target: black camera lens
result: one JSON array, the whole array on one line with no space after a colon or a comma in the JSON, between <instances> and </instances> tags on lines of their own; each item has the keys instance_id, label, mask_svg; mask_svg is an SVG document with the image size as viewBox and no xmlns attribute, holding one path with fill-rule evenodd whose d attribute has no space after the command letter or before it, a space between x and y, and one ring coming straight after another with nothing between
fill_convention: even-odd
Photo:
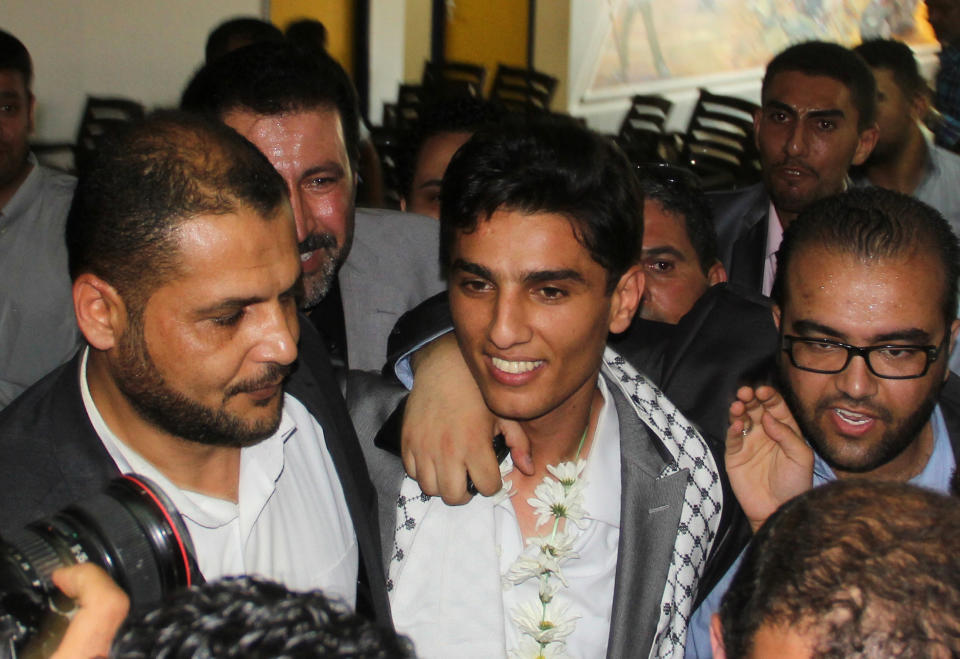
<instances>
[{"instance_id":1,"label":"black camera lens","mask_svg":"<svg viewBox=\"0 0 960 659\"><path fill-rule=\"evenodd\" d=\"M0 542L0 635L6 634L18 648L55 645L59 640L57 615L70 607L71 603L53 584L50 577L57 568L77 563L92 562L103 567L130 598L131 612L141 612L154 607L171 591L202 581L195 562L189 533L175 507L159 487L144 477L132 473L111 481L103 493L73 504L52 516L32 522L23 529L5 533Z\"/></svg>"}]
</instances>

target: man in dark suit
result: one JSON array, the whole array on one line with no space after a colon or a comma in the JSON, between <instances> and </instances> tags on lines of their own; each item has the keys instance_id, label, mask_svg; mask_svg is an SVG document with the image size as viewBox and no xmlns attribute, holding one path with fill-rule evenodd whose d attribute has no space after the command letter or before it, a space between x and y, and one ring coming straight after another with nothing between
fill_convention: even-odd
<instances>
[{"instance_id":1,"label":"man in dark suit","mask_svg":"<svg viewBox=\"0 0 960 659\"><path fill-rule=\"evenodd\" d=\"M849 167L864 163L876 143L878 132L875 122L876 89L872 73L864 61L850 50L835 43L807 42L790 47L776 56L769 64L763 79L761 96L762 106L754 115L754 133L760 156L763 182L741 190L717 193L712 198L721 258L731 282L751 291L769 295L776 270L776 251L785 228L811 202L839 192L847 187Z\"/></svg>"},{"instance_id":2,"label":"man in dark suit","mask_svg":"<svg viewBox=\"0 0 960 659\"><path fill-rule=\"evenodd\" d=\"M283 180L255 147L218 122L186 115L161 114L124 129L102 145L78 188L66 229L76 317L86 343L76 357L29 389L0 415L0 478L6 489L0 508L0 528L4 533L101 490L107 481L120 473L139 472L158 484L178 508L192 536L198 564L207 579L227 574L259 573L295 588L325 588L387 625L390 619L379 555L374 493L323 345L309 325L300 336L297 311L302 285L294 223Z\"/></svg>"}]
</instances>

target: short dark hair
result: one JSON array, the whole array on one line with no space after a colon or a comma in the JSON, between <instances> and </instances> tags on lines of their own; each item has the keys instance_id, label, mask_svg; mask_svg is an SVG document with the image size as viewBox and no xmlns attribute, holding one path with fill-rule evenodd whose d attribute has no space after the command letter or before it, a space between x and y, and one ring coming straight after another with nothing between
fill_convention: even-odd
<instances>
[{"instance_id":1,"label":"short dark hair","mask_svg":"<svg viewBox=\"0 0 960 659\"><path fill-rule=\"evenodd\" d=\"M718 241L711 208L704 192L693 174L686 170L666 165L645 165L638 168L639 184L646 200L654 200L667 212L682 217L687 235L697 255L702 272L706 275L718 260Z\"/></svg>"},{"instance_id":2,"label":"short dark hair","mask_svg":"<svg viewBox=\"0 0 960 659\"><path fill-rule=\"evenodd\" d=\"M485 100L466 96L454 96L427 103L419 110L417 121L404 138L399 170L399 184L403 195L409 199L417 160L420 151L426 141L439 134L460 132L473 133L485 126L494 125L500 121L503 115L502 109L497 105Z\"/></svg>"},{"instance_id":3,"label":"short dark hair","mask_svg":"<svg viewBox=\"0 0 960 659\"><path fill-rule=\"evenodd\" d=\"M79 179L67 221L66 234L71 278L90 272L102 278L135 304L166 281L175 270L177 251L174 232L182 223L200 215L235 213L242 205L253 209L266 220L272 220L287 200L286 184L263 155L232 129L212 119L167 110L120 127L106 135Z\"/></svg>"},{"instance_id":4,"label":"short dark hair","mask_svg":"<svg viewBox=\"0 0 960 659\"><path fill-rule=\"evenodd\" d=\"M293 592L281 585L257 577L228 577L218 581L195 586L175 594L156 609L126 621L116 636L109 656L114 659L139 659L149 657L215 657L253 659L271 659L275 657L377 659L414 658L412 644L392 630L380 627L356 614L345 603L328 599L321 591Z\"/></svg>"},{"instance_id":5,"label":"short dark hair","mask_svg":"<svg viewBox=\"0 0 960 659\"><path fill-rule=\"evenodd\" d=\"M288 42L305 52L314 54L326 51L328 33L326 27L320 20L305 18L291 22L287 27L284 34Z\"/></svg>"},{"instance_id":6,"label":"short dark hair","mask_svg":"<svg viewBox=\"0 0 960 659\"><path fill-rule=\"evenodd\" d=\"M799 72L809 76L823 76L839 81L850 91L852 102L858 113L858 130L862 131L874 124L876 115L876 84L872 73L864 60L851 50L839 44L819 41L807 41L790 47L775 56L768 65L762 83L762 101L766 103L770 86L777 75L786 72Z\"/></svg>"},{"instance_id":7,"label":"short dark hair","mask_svg":"<svg viewBox=\"0 0 960 659\"><path fill-rule=\"evenodd\" d=\"M355 170L358 156L359 133L357 95L352 83L343 68L329 55L303 52L288 44L258 43L234 51L202 67L188 84L181 98L181 109L206 114L221 119L233 109L264 115L273 115L323 109L338 110L351 167Z\"/></svg>"},{"instance_id":8,"label":"short dark hair","mask_svg":"<svg viewBox=\"0 0 960 659\"><path fill-rule=\"evenodd\" d=\"M727 657L748 657L757 631L764 625L795 628L815 638L814 657L889 656L957 656L960 651L960 580L960 507L956 499L908 484L857 480L838 481L813 489L781 506L755 535L719 608Z\"/></svg>"},{"instance_id":9,"label":"short dark hair","mask_svg":"<svg viewBox=\"0 0 960 659\"><path fill-rule=\"evenodd\" d=\"M0 70L13 70L18 72L22 75L27 92L30 93L33 79L33 67L31 58L28 51L22 42L10 33L0 29Z\"/></svg>"},{"instance_id":10,"label":"short dark hair","mask_svg":"<svg viewBox=\"0 0 960 659\"><path fill-rule=\"evenodd\" d=\"M908 45L900 41L889 39L874 39L863 42L853 50L864 59L870 67L890 70L896 83L906 97L912 98L926 90L926 84L921 74L913 52Z\"/></svg>"},{"instance_id":11,"label":"short dark hair","mask_svg":"<svg viewBox=\"0 0 960 659\"><path fill-rule=\"evenodd\" d=\"M284 38L283 33L271 23L255 17L237 17L223 22L209 33L205 48L205 60L209 63L240 47L259 42L281 42Z\"/></svg>"},{"instance_id":12,"label":"short dark hair","mask_svg":"<svg viewBox=\"0 0 960 659\"><path fill-rule=\"evenodd\" d=\"M881 188L870 187L855 189L817 201L807 207L786 229L777 257L777 269L772 294L773 298L782 309L788 301L787 278L791 264L801 250L808 247L820 247L842 254L847 254L866 259L891 258L909 254L914 250L923 249L926 254L939 260L945 281L941 302L943 315L948 331L957 314L958 277L960 273L960 245L949 224L937 210L910 196ZM917 294L930 295L934 293L924 291Z\"/></svg>"},{"instance_id":13,"label":"short dark hair","mask_svg":"<svg viewBox=\"0 0 960 659\"><path fill-rule=\"evenodd\" d=\"M442 266L449 267L453 244L457 233L472 231L499 210L563 215L572 222L579 240L608 274L608 292L613 290L622 274L638 259L641 242L643 196L629 160L612 141L585 128L572 119L553 117L504 124L480 130L454 155L443 179L440 218L440 253Z\"/></svg>"}]
</instances>

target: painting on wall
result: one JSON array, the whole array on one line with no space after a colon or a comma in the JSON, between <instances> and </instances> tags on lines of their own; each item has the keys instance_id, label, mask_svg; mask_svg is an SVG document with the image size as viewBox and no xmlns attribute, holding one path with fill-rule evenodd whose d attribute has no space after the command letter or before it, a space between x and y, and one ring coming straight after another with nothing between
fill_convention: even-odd
<instances>
[{"instance_id":1,"label":"painting on wall","mask_svg":"<svg viewBox=\"0 0 960 659\"><path fill-rule=\"evenodd\" d=\"M716 74L729 74L763 67L773 55L790 44L812 39L828 40L853 45L872 37L897 38L915 47L936 43L925 17L923 0L607 0L612 26L601 48L590 90L595 92L618 87L638 85L652 86L659 82L683 84L684 79L697 79Z\"/></svg>"}]
</instances>

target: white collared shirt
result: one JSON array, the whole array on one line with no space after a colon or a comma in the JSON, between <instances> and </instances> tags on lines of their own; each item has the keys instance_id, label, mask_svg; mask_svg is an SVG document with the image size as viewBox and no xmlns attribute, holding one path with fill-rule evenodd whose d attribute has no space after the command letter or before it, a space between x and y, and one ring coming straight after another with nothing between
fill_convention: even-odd
<instances>
[{"instance_id":1,"label":"white collared shirt","mask_svg":"<svg viewBox=\"0 0 960 659\"><path fill-rule=\"evenodd\" d=\"M574 632L567 639L567 653L574 657L605 657L609 638L619 541L621 497L619 420L615 406L603 378L599 377L598 385L604 400L582 478L587 479L583 506L587 513L587 527L579 532L573 546L579 557L568 560L562 569L569 586L561 589L556 598L571 602L571 611L579 616ZM506 574L522 550L523 541L511 499L504 499L494 510L501 576ZM521 603L538 600L538 582L530 579L520 584L507 588L503 593L504 612L507 649L517 648L520 636L510 613ZM540 530L546 534L550 529L545 525ZM570 524L568 530L578 528Z\"/></svg>"},{"instance_id":2,"label":"white collared shirt","mask_svg":"<svg viewBox=\"0 0 960 659\"><path fill-rule=\"evenodd\" d=\"M775 278L777 265L777 252L783 239L783 228L780 219L772 200L768 209L767 234L764 257L763 283L762 294L770 297Z\"/></svg>"},{"instance_id":3,"label":"white collared shirt","mask_svg":"<svg viewBox=\"0 0 960 659\"><path fill-rule=\"evenodd\" d=\"M358 549L353 526L336 470L327 450L322 427L299 401L285 393L280 427L272 436L241 451L238 504L180 488L112 432L97 409L87 386L86 367L89 348L84 349L79 378L85 409L101 441L121 472L142 474L160 486L178 509L192 537L199 567L207 580L238 574L258 575L281 582L293 590L319 589L354 606L358 568Z\"/></svg>"}]
</instances>

